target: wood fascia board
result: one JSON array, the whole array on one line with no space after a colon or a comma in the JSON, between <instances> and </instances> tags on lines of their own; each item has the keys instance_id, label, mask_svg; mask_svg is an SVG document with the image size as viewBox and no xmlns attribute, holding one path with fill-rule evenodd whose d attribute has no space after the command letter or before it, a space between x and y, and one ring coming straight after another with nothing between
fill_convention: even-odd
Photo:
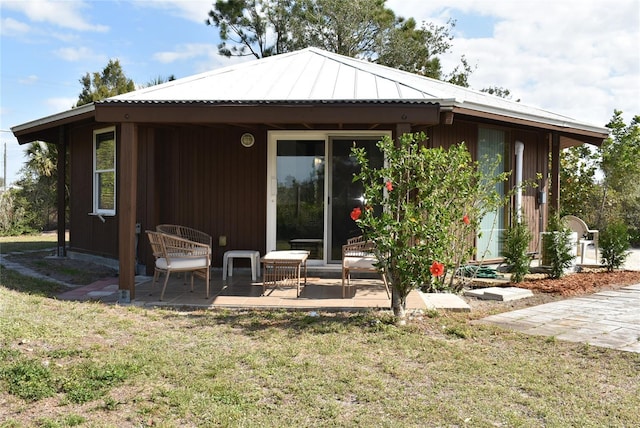
<instances>
[{"instance_id":1,"label":"wood fascia board","mask_svg":"<svg viewBox=\"0 0 640 428\"><path fill-rule=\"evenodd\" d=\"M37 121L31 122L34 126L28 126L29 124L22 125L19 127L13 127L12 131L19 144L25 144L40 140L40 141L55 142L50 140L55 140L58 134L57 128L69 124L92 120L95 112L91 111L79 115L69 116L50 121L44 121L40 123Z\"/></svg>"},{"instance_id":2,"label":"wood fascia board","mask_svg":"<svg viewBox=\"0 0 640 428\"><path fill-rule=\"evenodd\" d=\"M439 123L439 106L434 104L395 104L387 103L360 105L352 103L340 104L300 104L278 105L235 104L229 105L185 104L112 104L107 103L96 105L96 122L143 123L209 123L224 124L228 123L257 124L311 123L320 124L347 123L363 123L392 124L400 122L407 123L433 125Z\"/></svg>"},{"instance_id":3,"label":"wood fascia board","mask_svg":"<svg viewBox=\"0 0 640 428\"><path fill-rule=\"evenodd\" d=\"M581 143L587 143L599 146L609 135L599 132L557 125L520 118L516 118L499 114L479 111L466 108L456 107L453 112L468 116L504 122L532 128L543 129L555 132Z\"/></svg>"}]
</instances>

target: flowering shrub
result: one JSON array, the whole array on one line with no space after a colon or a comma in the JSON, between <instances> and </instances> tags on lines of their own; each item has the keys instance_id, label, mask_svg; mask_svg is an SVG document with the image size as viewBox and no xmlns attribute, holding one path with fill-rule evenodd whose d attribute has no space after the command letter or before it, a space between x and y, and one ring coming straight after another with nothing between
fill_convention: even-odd
<instances>
[{"instance_id":1,"label":"flowering shrub","mask_svg":"<svg viewBox=\"0 0 640 428\"><path fill-rule=\"evenodd\" d=\"M485 176L462 142L446 150L442 148L427 149L422 143L426 139L423 133L402 135L396 145L388 136L377 144L385 158L385 166L378 169L369 167L366 151L361 148L353 148L352 152L361 167L360 173L355 175L354 180L363 182L365 209L352 210L351 217L359 225L367 239L374 241L379 251L379 261L393 287L392 305L396 316L403 317L406 306L406 297L413 288L421 288L427 291L450 290L456 291L453 275L449 274L472 257L474 248L474 231L485 213L503 204L503 198L495 191L496 183L506 180L506 174L493 174ZM373 206L381 206L382 210L368 209Z\"/></svg>"},{"instance_id":2,"label":"flowering shrub","mask_svg":"<svg viewBox=\"0 0 640 428\"><path fill-rule=\"evenodd\" d=\"M435 277L439 277L443 275L444 273L444 266L443 264L436 261L434 261L431 266L430 269L430 273Z\"/></svg>"},{"instance_id":3,"label":"flowering shrub","mask_svg":"<svg viewBox=\"0 0 640 428\"><path fill-rule=\"evenodd\" d=\"M352 220L357 221L360 217L362 213L361 208L357 207L355 207L352 211L350 216Z\"/></svg>"}]
</instances>

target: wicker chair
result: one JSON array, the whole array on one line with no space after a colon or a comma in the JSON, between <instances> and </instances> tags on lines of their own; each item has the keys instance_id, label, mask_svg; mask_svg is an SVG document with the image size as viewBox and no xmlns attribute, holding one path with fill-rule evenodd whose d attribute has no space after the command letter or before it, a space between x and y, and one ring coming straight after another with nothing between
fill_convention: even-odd
<instances>
[{"instance_id":1,"label":"wicker chair","mask_svg":"<svg viewBox=\"0 0 640 428\"><path fill-rule=\"evenodd\" d=\"M343 298L346 297L346 287L350 286L351 272L355 271L360 272L375 272L380 274L385 286L388 298L390 298L390 292L385 272L375 265L378 261L376 254L376 248L373 242L364 240L363 236L358 236L347 240L347 244L343 245L342 250L342 290Z\"/></svg>"},{"instance_id":2,"label":"wicker chair","mask_svg":"<svg viewBox=\"0 0 640 428\"><path fill-rule=\"evenodd\" d=\"M167 234L176 236L192 241L204 244L207 244L210 248L212 245L212 237L204 232L186 226L169 224L161 224L156 226L156 231Z\"/></svg>"},{"instance_id":3,"label":"wicker chair","mask_svg":"<svg viewBox=\"0 0 640 428\"><path fill-rule=\"evenodd\" d=\"M209 245L182 238L174 235L151 231L146 232L150 242L155 260L155 267L153 281L154 286L160 273L165 273L165 279L159 300L163 300L164 295L171 272L191 272L191 290L193 293L194 283L193 275L197 275L205 279L206 287L206 298L208 299L210 295L209 285L210 281L211 249Z\"/></svg>"},{"instance_id":4,"label":"wicker chair","mask_svg":"<svg viewBox=\"0 0 640 428\"><path fill-rule=\"evenodd\" d=\"M561 218L561 222L573 232L576 232L578 236L577 249L578 254L581 256L581 263L584 263L584 257L587 246L593 243L595 250L595 257L597 263L598 255L598 249L599 230L589 229L586 223L581 219L572 215L568 215Z\"/></svg>"}]
</instances>

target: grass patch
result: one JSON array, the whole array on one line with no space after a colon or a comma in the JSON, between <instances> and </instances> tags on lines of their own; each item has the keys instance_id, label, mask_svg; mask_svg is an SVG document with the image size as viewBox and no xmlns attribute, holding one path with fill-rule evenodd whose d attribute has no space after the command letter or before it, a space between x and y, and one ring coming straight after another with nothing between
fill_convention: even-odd
<instances>
[{"instance_id":1,"label":"grass patch","mask_svg":"<svg viewBox=\"0 0 640 428\"><path fill-rule=\"evenodd\" d=\"M38 295L50 297L64 290L62 286L53 282L20 275L11 270L6 269L2 267L0 273L0 284L6 288ZM53 234L41 234L37 235L28 235L0 237L0 254L7 254L13 252L17 252L38 251L55 247L57 242L57 235ZM45 260L41 260L40 263L45 264Z\"/></svg>"},{"instance_id":2,"label":"grass patch","mask_svg":"<svg viewBox=\"0 0 640 428\"><path fill-rule=\"evenodd\" d=\"M44 234L39 235L10 237L0 237L0 249L7 263L15 263L38 273L41 278L50 278L60 283L70 284L74 286L90 284L100 279L117 275L117 270L100 264L67 258L49 257L55 254L53 250L57 244L55 234ZM34 293L47 296L52 296L64 289L58 285L53 287L45 282L36 282L30 281L25 284L16 281L10 276L1 280L6 287L21 291ZM4 276L6 269L2 269L0 275Z\"/></svg>"},{"instance_id":3,"label":"grass patch","mask_svg":"<svg viewBox=\"0 0 640 428\"><path fill-rule=\"evenodd\" d=\"M12 270L1 267L0 284L6 288L26 293L48 297L52 297L66 289L63 285L42 279L22 275Z\"/></svg>"},{"instance_id":4,"label":"grass patch","mask_svg":"<svg viewBox=\"0 0 640 428\"><path fill-rule=\"evenodd\" d=\"M46 249L55 248L57 244L57 234L53 233L47 233L47 234L8 236L0 237L0 254L6 254L12 252L18 252L42 250Z\"/></svg>"},{"instance_id":5,"label":"grass patch","mask_svg":"<svg viewBox=\"0 0 640 428\"><path fill-rule=\"evenodd\" d=\"M82 425L86 420L85 418L79 415L74 415L72 414L55 419L47 418L43 418L38 421L38 426L44 428L62 428L78 426Z\"/></svg>"},{"instance_id":6,"label":"grass patch","mask_svg":"<svg viewBox=\"0 0 640 428\"><path fill-rule=\"evenodd\" d=\"M66 372L64 378L60 379L61 389L66 395L67 399L72 403L80 404L96 400L105 397L106 392L126 379L136 370L131 367L121 364L106 364L100 367L94 363L88 362L74 367Z\"/></svg>"},{"instance_id":7,"label":"grass patch","mask_svg":"<svg viewBox=\"0 0 640 428\"><path fill-rule=\"evenodd\" d=\"M0 372L0 377L7 385L7 392L28 401L37 401L54 395L56 391L54 384L54 379L50 369L39 361L25 359L21 359L8 366L3 368Z\"/></svg>"},{"instance_id":8,"label":"grass patch","mask_svg":"<svg viewBox=\"0 0 640 428\"><path fill-rule=\"evenodd\" d=\"M2 284L0 291L0 407L0 426L259 426L612 426L640 426L640 381L638 377L640 355L521 334L492 326L471 324L469 314L440 314L410 321L407 327L397 327L387 312L323 313L311 317L307 312L273 311L197 311L187 312L62 301L10 290Z\"/></svg>"}]
</instances>

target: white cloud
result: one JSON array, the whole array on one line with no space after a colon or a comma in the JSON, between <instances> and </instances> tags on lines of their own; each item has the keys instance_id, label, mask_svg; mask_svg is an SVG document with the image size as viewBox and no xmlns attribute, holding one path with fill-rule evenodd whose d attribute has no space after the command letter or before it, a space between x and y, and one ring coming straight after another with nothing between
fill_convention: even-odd
<instances>
[{"instance_id":1,"label":"white cloud","mask_svg":"<svg viewBox=\"0 0 640 428\"><path fill-rule=\"evenodd\" d=\"M88 7L88 3L81 1L30 0L23 0L21 1L3 1L2 7L22 12L33 22L45 22L59 27L81 31L101 32L105 32L109 30L108 26L91 23L83 16L81 12Z\"/></svg>"},{"instance_id":2,"label":"white cloud","mask_svg":"<svg viewBox=\"0 0 640 428\"><path fill-rule=\"evenodd\" d=\"M73 62L84 61L89 61L106 62L107 60L104 55L94 53L91 49L84 47L68 47L64 48L61 48L54 51L55 55L67 61Z\"/></svg>"},{"instance_id":3,"label":"white cloud","mask_svg":"<svg viewBox=\"0 0 640 428\"><path fill-rule=\"evenodd\" d=\"M448 72L459 63L460 56L465 54L471 64L477 64L478 68L470 77L470 85L476 89L492 86L501 86L510 90L514 99L521 98L522 102L597 125L603 125L611 118L614 109L623 110L627 119L640 112L640 3L636 0L622 0L611 3L592 0L517 1L503 0L486 1L476 0L389 0L386 5L400 15L442 24L449 17L461 13L493 18L495 23L491 35L481 38L464 38L464 28L455 28L452 52L442 57L443 71Z\"/></svg>"},{"instance_id":4,"label":"white cloud","mask_svg":"<svg viewBox=\"0 0 640 428\"><path fill-rule=\"evenodd\" d=\"M186 60L206 56L211 48L211 45L193 43L195 44L185 44L177 46L175 50L171 51L164 51L153 54L153 59L165 64L177 61Z\"/></svg>"},{"instance_id":5,"label":"white cloud","mask_svg":"<svg viewBox=\"0 0 640 428\"><path fill-rule=\"evenodd\" d=\"M70 98L59 97L55 98L50 98L45 100L45 104L51 108L51 114L60 112L70 110L73 106L78 100L78 98Z\"/></svg>"},{"instance_id":6,"label":"white cloud","mask_svg":"<svg viewBox=\"0 0 640 428\"><path fill-rule=\"evenodd\" d=\"M212 44L193 43L191 44L184 44L177 46L174 50L158 52L153 55L153 59L161 63L165 64L188 60L192 62L193 68L196 73L207 71L247 60L244 58L227 58L220 55L216 46Z\"/></svg>"},{"instance_id":7,"label":"white cloud","mask_svg":"<svg viewBox=\"0 0 640 428\"><path fill-rule=\"evenodd\" d=\"M151 7L168 11L180 17L200 24L204 24L209 12L213 7L215 1L211 0L157 0L153 1L145 0L134 0L134 3L139 7Z\"/></svg>"},{"instance_id":8,"label":"white cloud","mask_svg":"<svg viewBox=\"0 0 640 428\"><path fill-rule=\"evenodd\" d=\"M28 33L30 29L29 25L11 18L1 19L0 34L3 36L14 36Z\"/></svg>"},{"instance_id":9,"label":"white cloud","mask_svg":"<svg viewBox=\"0 0 640 428\"><path fill-rule=\"evenodd\" d=\"M39 80L38 76L34 75L30 75L25 78L22 78L17 81L21 84L27 85L31 85L36 84Z\"/></svg>"}]
</instances>

